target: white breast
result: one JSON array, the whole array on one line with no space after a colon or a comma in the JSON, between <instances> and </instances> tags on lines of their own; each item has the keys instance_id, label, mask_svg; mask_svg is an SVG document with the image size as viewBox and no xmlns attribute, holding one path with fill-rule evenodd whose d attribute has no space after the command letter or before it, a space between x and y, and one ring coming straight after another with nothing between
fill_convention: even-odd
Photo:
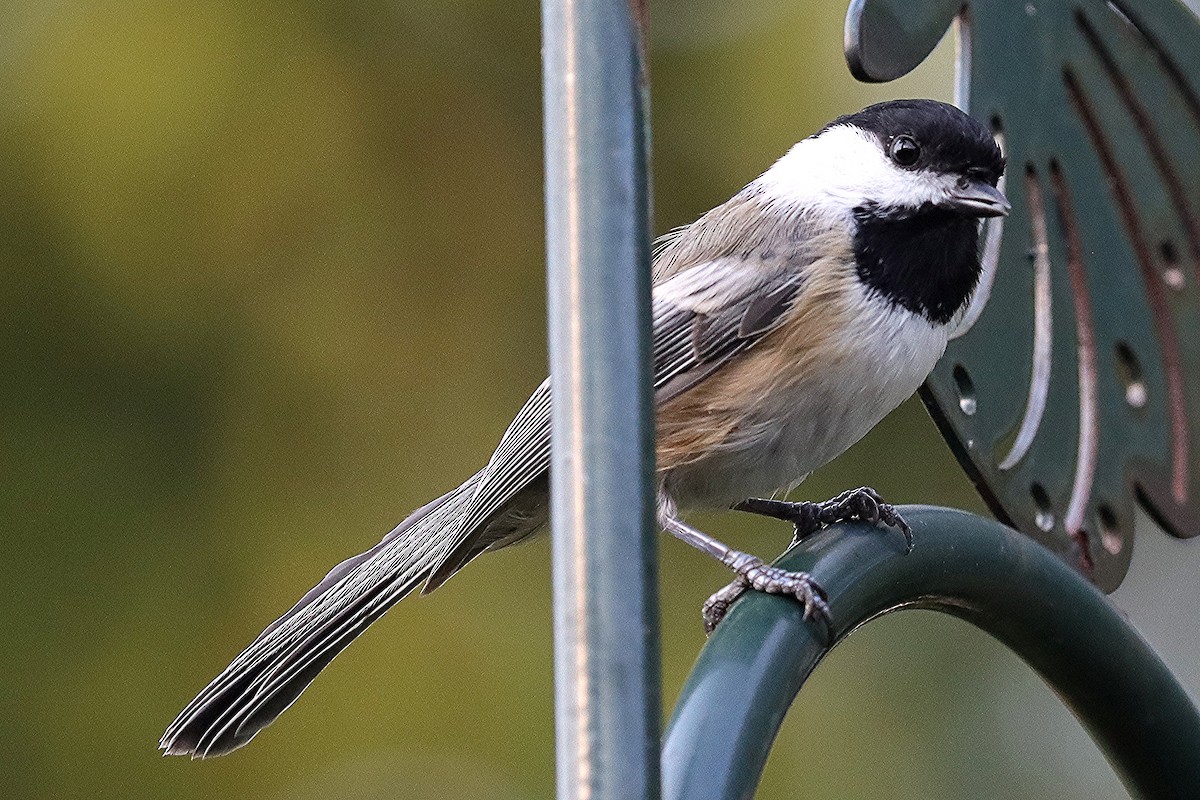
<instances>
[{"instance_id":1,"label":"white breast","mask_svg":"<svg viewBox=\"0 0 1200 800\"><path fill-rule=\"evenodd\" d=\"M809 474L848 449L897 406L915 392L946 349L947 330L909 312L864 294L856 299L857 313L822 370L811 370L787 389L758 398L748 423L733 441L704 459L672 471L664 486L681 508L726 508L750 496L766 496L795 487Z\"/></svg>"}]
</instances>

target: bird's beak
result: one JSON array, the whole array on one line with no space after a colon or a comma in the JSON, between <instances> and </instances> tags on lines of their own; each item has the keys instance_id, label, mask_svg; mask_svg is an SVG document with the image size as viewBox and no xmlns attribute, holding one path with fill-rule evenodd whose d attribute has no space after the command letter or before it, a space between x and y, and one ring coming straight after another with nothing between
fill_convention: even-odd
<instances>
[{"instance_id":1,"label":"bird's beak","mask_svg":"<svg viewBox=\"0 0 1200 800\"><path fill-rule=\"evenodd\" d=\"M973 180L964 188L957 188L939 205L943 208L965 215L975 217L989 217L1006 216L1011 211L1011 206L1004 194L998 189L981 180Z\"/></svg>"}]
</instances>

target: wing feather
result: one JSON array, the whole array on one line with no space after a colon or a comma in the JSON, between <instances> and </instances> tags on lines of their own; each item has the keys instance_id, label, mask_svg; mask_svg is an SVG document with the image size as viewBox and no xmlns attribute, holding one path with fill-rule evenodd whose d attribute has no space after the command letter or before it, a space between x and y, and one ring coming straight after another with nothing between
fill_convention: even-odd
<instances>
[{"instance_id":1,"label":"wing feather","mask_svg":"<svg viewBox=\"0 0 1200 800\"><path fill-rule=\"evenodd\" d=\"M656 287L653 305L653 331L654 383L656 402L661 403L698 384L727 361L753 346L780 323L804 288L803 270L794 268L768 269L760 262L751 270L742 259L722 259L695 266ZM452 546L442 564L430 575L424 591L432 591L475 556L502 538L504 530L490 532L489 521L502 512L517 494L548 474L550 457L551 401L549 379L539 386L512 422L480 478Z\"/></svg>"}]
</instances>

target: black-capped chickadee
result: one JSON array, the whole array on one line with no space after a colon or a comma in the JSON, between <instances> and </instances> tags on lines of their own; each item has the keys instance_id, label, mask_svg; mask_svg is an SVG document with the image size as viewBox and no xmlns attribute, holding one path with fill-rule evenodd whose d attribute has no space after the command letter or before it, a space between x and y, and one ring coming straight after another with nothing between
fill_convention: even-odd
<instances>
[{"instance_id":1,"label":"black-capped chickadee","mask_svg":"<svg viewBox=\"0 0 1200 800\"><path fill-rule=\"evenodd\" d=\"M793 503L759 498L793 486L843 452L917 389L942 355L953 329L966 310L980 276L979 219L1007 214L1010 205L997 187L1005 162L993 136L983 125L951 105L925 100L884 102L836 120L801 142L733 198L666 238L655 255L653 306L658 516L662 529L714 556L735 571L736 580L705 603L705 625L711 630L736 596L749 588L792 595L804 602L806 616L829 617L823 593L807 574L785 572L726 546L681 521L681 510L733 508L792 521L799 538L841 518L873 519L912 535L898 514L869 489L854 490L824 503ZM252 643L182 711L160 741L167 754L221 755L243 745L290 706L325 665L388 608L419 585L432 591L479 554L523 540L547 523L550 443L550 386L540 385L516 417L486 466L458 487L411 514L373 548L340 564Z\"/></svg>"}]
</instances>

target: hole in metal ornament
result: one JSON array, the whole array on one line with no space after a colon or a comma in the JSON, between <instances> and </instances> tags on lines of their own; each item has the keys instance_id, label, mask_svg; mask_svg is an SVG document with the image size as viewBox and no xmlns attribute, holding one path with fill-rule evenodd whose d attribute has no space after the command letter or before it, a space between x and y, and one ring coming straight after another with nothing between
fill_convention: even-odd
<instances>
[{"instance_id":1,"label":"hole in metal ornament","mask_svg":"<svg viewBox=\"0 0 1200 800\"><path fill-rule=\"evenodd\" d=\"M1117 367L1117 374L1125 389L1125 399L1132 408L1139 409L1146 407L1148 399L1148 392L1143 376L1139 361L1129 345L1124 341L1116 343Z\"/></svg>"},{"instance_id":2,"label":"hole in metal ornament","mask_svg":"<svg viewBox=\"0 0 1200 800\"><path fill-rule=\"evenodd\" d=\"M1172 241L1164 240L1160 245L1160 256L1163 263L1163 279L1167 286L1173 290L1180 291L1185 287L1186 279L1185 273L1180 265L1177 251Z\"/></svg>"},{"instance_id":3,"label":"hole in metal ornament","mask_svg":"<svg viewBox=\"0 0 1200 800\"><path fill-rule=\"evenodd\" d=\"M1033 482L1030 488L1031 496L1036 506L1035 523L1041 530L1048 532L1052 530L1055 524L1055 518L1051 506L1051 502L1048 492L1039 482Z\"/></svg>"},{"instance_id":4,"label":"hole in metal ornament","mask_svg":"<svg viewBox=\"0 0 1200 800\"><path fill-rule=\"evenodd\" d=\"M1097 516L1102 545L1107 552L1112 555L1119 554L1123 546L1123 541L1120 535L1119 525L1117 517L1111 506L1102 502L1097 508Z\"/></svg>"},{"instance_id":5,"label":"hole in metal ornament","mask_svg":"<svg viewBox=\"0 0 1200 800\"><path fill-rule=\"evenodd\" d=\"M977 409L975 388L967 370L959 363L953 370L953 377L958 391L960 411L967 415L973 415Z\"/></svg>"}]
</instances>

